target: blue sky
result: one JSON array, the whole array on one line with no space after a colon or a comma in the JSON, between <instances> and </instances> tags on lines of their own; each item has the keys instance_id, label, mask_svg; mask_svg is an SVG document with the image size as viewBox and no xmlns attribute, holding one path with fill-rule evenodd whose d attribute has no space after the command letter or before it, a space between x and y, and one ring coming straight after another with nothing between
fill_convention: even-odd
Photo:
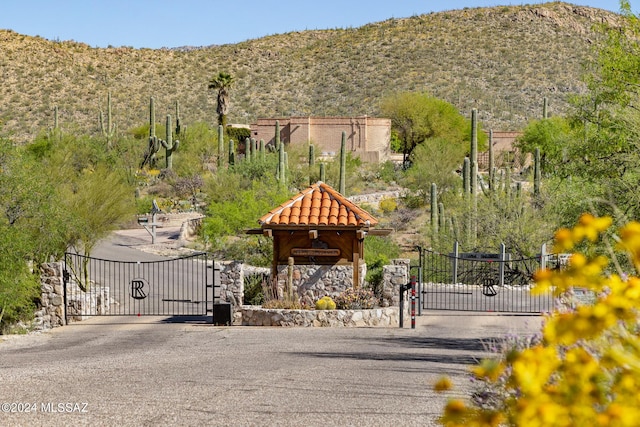
<instances>
[{"instance_id":1,"label":"blue sky","mask_svg":"<svg viewBox=\"0 0 640 427\"><path fill-rule=\"evenodd\" d=\"M413 0L244 0L11 0L2 0L0 16L0 28L13 30L19 33L33 36L37 35L52 40L73 40L86 43L92 47L125 46L154 48L188 46L201 46L235 43L269 35L309 29L354 28L368 23L446 10L489 6L535 4L545 1L475 0L422 1ZM595 7L617 12L619 8L619 0L582 0L573 4ZM632 10L635 14L637 1L631 1Z\"/></svg>"}]
</instances>

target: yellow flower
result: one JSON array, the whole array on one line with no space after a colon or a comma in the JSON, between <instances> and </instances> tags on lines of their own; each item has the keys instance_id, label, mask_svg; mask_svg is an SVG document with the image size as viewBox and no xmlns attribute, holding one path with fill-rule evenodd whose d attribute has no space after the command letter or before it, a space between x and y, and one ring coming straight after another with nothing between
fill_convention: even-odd
<instances>
[{"instance_id":1,"label":"yellow flower","mask_svg":"<svg viewBox=\"0 0 640 427\"><path fill-rule=\"evenodd\" d=\"M572 250L574 246L574 242L572 238L572 234L570 229L565 228L561 228L557 230L554 236L555 243L554 248L555 253L563 253Z\"/></svg>"},{"instance_id":2,"label":"yellow flower","mask_svg":"<svg viewBox=\"0 0 640 427\"><path fill-rule=\"evenodd\" d=\"M434 391L439 392L441 392L449 390L452 388L452 384L448 377L441 377L434 385Z\"/></svg>"},{"instance_id":3,"label":"yellow flower","mask_svg":"<svg viewBox=\"0 0 640 427\"><path fill-rule=\"evenodd\" d=\"M496 381L503 372L505 367L496 359L483 359L481 363L473 368L472 371L478 378L485 378L491 381Z\"/></svg>"},{"instance_id":4,"label":"yellow flower","mask_svg":"<svg viewBox=\"0 0 640 427\"><path fill-rule=\"evenodd\" d=\"M590 257L581 253L573 253L568 268L561 270L540 270L535 274L536 290L552 288L557 295L574 287L586 288L596 294L595 302L551 313L544 321L542 343L525 349L512 349L500 359L484 361L472 371L494 387L502 387L503 399L496 410L483 409L456 401L447 404L443 420L447 426L496 426L501 423L526 426L572 426L576 425L625 426L636 426L640 417L640 338L637 334L637 328L640 323L640 277L611 274L606 270L610 260L603 256ZM574 229L560 229L555 234L556 249L571 250L579 243L586 243L587 249L611 226L612 218L583 214ZM620 228L618 248L628 252L640 272L640 223L634 222Z\"/></svg>"}]
</instances>

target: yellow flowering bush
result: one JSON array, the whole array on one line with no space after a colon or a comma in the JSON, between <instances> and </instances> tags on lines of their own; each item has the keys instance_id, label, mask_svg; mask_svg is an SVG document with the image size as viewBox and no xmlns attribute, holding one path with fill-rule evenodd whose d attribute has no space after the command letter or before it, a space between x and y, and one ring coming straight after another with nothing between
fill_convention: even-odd
<instances>
[{"instance_id":1,"label":"yellow flowering bush","mask_svg":"<svg viewBox=\"0 0 640 427\"><path fill-rule=\"evenodd\" d=\"M640 280L637 276L640 271L640 223L632 222L621 228L612 238L615 244L611 245L606 234L613 220L607 217L598 218L585 213L573 229L559 229L555 235L555 252L572 252L567 268L560 270L541 270L537 272L535 292L553 291L558 297L578 287L591 291L596 295L594 303L581 305L569 310L556 310L545 319L540 342L525 348L513 348L499 359L484 361L472 370L477 378L501 388L500 402L489 407L470 404L460 400L451 400L446 406L440 422L446 426L498 426L503 425L528 426L640 426ZM614 251L625 253L635 271L631 275L623 272ZM593 249L598 241L610 250L610 256L599 255ZM434 388L439 391L447 389L441 379Z\"/></svg>"}]
</instances>

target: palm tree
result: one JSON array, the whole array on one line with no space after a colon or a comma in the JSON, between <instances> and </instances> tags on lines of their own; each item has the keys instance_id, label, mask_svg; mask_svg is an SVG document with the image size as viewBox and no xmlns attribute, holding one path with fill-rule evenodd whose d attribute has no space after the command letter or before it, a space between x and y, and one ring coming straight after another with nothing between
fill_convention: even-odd
<instances>
[{"instance_id":1,"label":"palm tree","mask_svg":"<svg viewBox=\"0 0 640 427\"><path fill-rule=\"evenodd\" d=\"M218 117L218 124L226 127L226 118L229 108L229 91L234 82L234 78L230 74L223 72L219 72L218 75L213 77L209 82L208 88L211 89L217 90L217 105L216 110Z\"/></svg>"}]
</instances>

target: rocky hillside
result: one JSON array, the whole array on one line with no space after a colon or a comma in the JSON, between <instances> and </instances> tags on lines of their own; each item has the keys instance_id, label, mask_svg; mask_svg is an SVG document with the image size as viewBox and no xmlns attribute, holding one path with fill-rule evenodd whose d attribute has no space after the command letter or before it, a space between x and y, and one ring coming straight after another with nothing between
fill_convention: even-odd
<instances>
[{"instance_id":1,"label":"rocky hillside","mask_svg":"<svg viewBox=\"0 0 640 427\"><path fill-rule=\"evenodd\" d=\"M207 88L208 80L219 71L230 72L238 81L232 92L230 122L249 123L257 117L299 115L377 115L379 101L386 93L405 90L427 91L454 104L465 115L475 106L486 128L505 130L521 128L529 119L540 116L543 97L548 97L551 114L560 114L567 109L567 95L584 90L580 80L583 63L592 56L591 49L599 39L593 25L603 22L615 23L619 17L607 11L557 2L543 5L465 9L389 20L351 29L295 32L270 36L237 44L187 49L92 48L85 44L72 41L50 41L0 29L0 133L20 142L29 141L35 134L53 125L53 108L58 105L61 129L97 133L99 111L106 108L107 91L112 92L114 120L122 131L148 122L148 102L150 95L156 98L157 118L173 112L175 100L180 101L183 124L201 120L215 125L215 97Z\"/></svg>"}]
</instances>

